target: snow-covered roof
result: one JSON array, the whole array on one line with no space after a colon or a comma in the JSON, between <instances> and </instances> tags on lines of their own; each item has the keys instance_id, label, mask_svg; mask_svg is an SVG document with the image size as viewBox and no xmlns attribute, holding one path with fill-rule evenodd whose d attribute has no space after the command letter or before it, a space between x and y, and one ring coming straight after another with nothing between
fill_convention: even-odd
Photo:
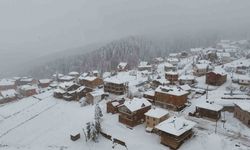
<instances>
[{"instance_id":1,"label":"snow-covered roof","mask_svg":"<svg viewBox=\"0 0 250 150\"><path fill-rule=\"evenodd\" d=\"M220 67L216 67L212 72L214 72L216 74L225 75L226 73L224 69Z\"/></svg>"},{"instance_id":2,"label":"snow-covered roof","mask_svg":"<svg viewBox=\"0 0 250 150\"><path fill-rule=\"evenodd\" d=\"M182 90L188 91L192 89L188 84L183 85L179 86Z\"/></svg>"},{"instance_id":3,"label":"snow-covered roof","mask_svg":"<svg viewBox=\"0 0 250 150\"><path fill-rule=\"evenodd\" d=\"M68 74L71 76L75 76L79 75L79 73L75 71L73 71Z\"/></svg>"},{"instance_id":4,"label":"snow-covered roof","mask_svg":"<svg viewBox=\"0 0 250 150\"><path fill-rule=\"evenodd\" d=\"M245 111L250 112L250 102L236 102L235 105L239 106L241 109Z\"/></svg>"},{"instance_id":5,"label":"snow-covered roof","mask_svg":"<svg viewBox=\"0 0 250 150\"><path fill-rule=\"evenodd\" d=\"M65 76L60 77L60 81L61 80L69 81L75 79L74 77L65 75Z\"/></svg>"},{"instance_id":6,"label":"snow-covered roof","mask_svg":"<svg viewBox=\"0 0 250 150\"><path fill-rule=\"evenodd\" d=\"M194 80L196 78L192 75L181 75L179 78L179 80Z\"/></svg>"},{"instance_id":7,"label":"snow-covered roof","mask_svg":"<svg viewBox=\"0 0 250 150\"><path fill-rule=\"evenodd\" d=\"M105 93L104 92L103 90L98 90L88 93L90 94L94 97L101 96Z\"/></svg>"},{"instance_id":8,"label":"snow-covered roof","mask_svg":"<svg viewBox=\"0 0 250 150\"><path fill-rule=\"evenodd\" d=\"M157 57L156 59L155 57L155 60L161 62L165 60L161 57Z\"/></svg>"},{"instance_id":9,"label":"snow-covered roof","mask_svg":"<svg viewBox=\"0 0 250 150\"><path fill-rule=\"evenodd\" d=\"M11 86L15 85L15 84L14 80L7 79L4 79L0 80L0 86Z\"/></svg>"},{"instance_id":10,"label":"snow-covered roof","mask_svg":"<svg viewBox=\"0 0 250 150\"><path fill-rule=\"evenodd\" d=\"M167 61L170 62L179 62L179 59L177 58L168 58Z\"/></svg>"},{"instance_id":11,"label":"snow-covered roof","mask_svg":"<svg viewBox=\"0 0 250 150\"><path fill-rule=\"evenodd\" d=\"M25 77L21 79L20 80L20 81L27 82L32 82L33 80L33 78Z\"/></svg>"},{"instance_id":12,"label":"snow-covered roof","mask_svg":"<svg viewBox=\"0 0 250 150\"><path fill-rule=\"evenodd\" d=\"M20 89L25 91L29 90L33 90L37 88L34 86L28 85L24 85L20 87Z\"/></svg>"},{"instance_id":13,"label":"snow-covered roof","mask_svg":"<svg viewBox=\"0 0 250 150\"><path fill-rule=\"evenodd\" d=\"M71 81L72 82L64 82L59 84L59 87L63 89L66 89L70 87L75 84L75 83Z\"/></svg>"},{"instance_id":14,"label":"snow-covered roof","mask_svg":"<svg viewBox=\"0 0 250 150\"><path fill-rule=\"evenodd\" d=\"M154 90L150 90L143 93L146 95L155 96L155 91Z\"/></svg>"},{"instance_id":15,"label":"snow-covered roof","mask_svg":"<svg viewBox=\"0 0 250 150\"><path fill-rule=\"evenodd\" d=\"M119 69L123 69L129 64L126 62L120 62L117 67Z\"/></svg>"},{"instance_id":16,"label":"snow-covered roof","mask_svg":"<svg viewBox=\"0 0 250 150\"><path fill-rule=\"evenodd\" d=\"M162 122L155 127L157 129L166 133L171 134L176 136L180 136L181 135L187 131L191 130L196 124L197 123L184 119L186 118L176 117L172 117Z\"/></svg>"},{"instance_id":17,"label":"snow-covered roof","mask_svg":"<svg viewBox=\"0 0 250 150\"><path fill-rule=\"evenodd\" d=\"M138 67L151 67L153 66L149 64L149 63L145 61L141 61Z\"/></svg>"},{"instance_id":18,"label":"snow-covered roof","mask_svg":"<svg viewBox=\"0 0 250 150\"><path fill-rule=\"evenodd\" d=\"M83 78L81 78L81 80L92 81L96 80L98 78L95 76L87 76Z\"/></svg>"},{"instance_id":19,"label":"snow-covered roof","mask_svg":"<svg viewBox=\"0 0 250 150\"><path fill-rule=\"evenodd\" d=\"M11 98L16 97L16 93L17 94L15 90L13 89L8 89L10 90L5 90L0 92L0 95L4 98Z\"/></svg>"},{"instance_id":20,"label":"snow-covered roof","mask_svg":"<svg viewBox=\"0 0 250 150\"><path fill-rule=\"evenodd\" d=\"M169 71L165 73L168 75L178 75L178 72L174 71Z\"/></svg>"},{"instance_id":21,"label":"snow-covered roof","mask_svg":"<svg viewBox=\"0 0 250 150\"><path fill-rule=\"evenodd\" d=\"M173 64L166 62L165 64L164 62L164 67L169 67L170 68L174 67Z\"/></svg>"},{"instance_id":22,"label":"snow-covered roof","mask_svg":"<svg viewBox=\"0 0 250 150\"><path fill-rule=\"evenodd\" d=\"M125 101L123 105L126 107L132 112L136 111L145 107L151 106L151 104L147 99L143 98L133 98L132 100L126 101Z\"/></svg>"},{"instance_id":23,"label":"snow-covered roof","mask_svg":"<svg viewBox=\"0 0 250 150\"><path fill-rule=\"evenodd\" d=\"M80 92L86 88L85 86L80 86L76 91L76 92Z\"/></svg>"},{"instance_id":24,"label":"snow-covered roof","mask_svg":"<svg viewBox=\"0 0 250 150\"><path fill-rule=\"evenodd\" d=\"M169 114L170 113L166 110L161 108L154 108L156 107L152 108L147 112L144 114L147 116L155 118L160 118L164 116Z\"/></svg>"},{"instance_id":25,"label":"snow-covered roof","mask_svg":"<svg viewBox=\"0 0 250 150\"><path fill-rule=\"evenodd\" d=\"M199 52L203 50L203 48L191 48L190 51L193 52Z\"/></svg>"},{"instance_id":26,"label":"snow-covered roof","mask_svg":"<svg viewBox=\"0 0 250 150\"><path fill-rule=\"evenodd\" d=\"M209 64L195 64L196 68L199 69L207 69L208 65Z\"/></svg>"},{"instance_id":27,"label":"snow-covered roof","mask_svg":"<svg viewBox=\"0 0 250 150\"><path fill-rule=\"evenodd\" d=\"M212 103L213 104L206 102L202 102L197 104L196 103L196 107L197 107L209 110L216 111L220 111L224 108L220 105L219 105Z\"/></svg>"},{"instance_id":28,"label":"snow-covered roof","mask_svg":"<svg viewBox=\"0 0 250 150\"><path fill-rule=\"evenodd\" d=\"M162 84L169 84L171 82L169 81L168 80L164 78L159 78L161 79L155 79L152 81L156 81Z\"/></svg>"},{"instance_id":29,"label":"snow-covered roof","mask_svg":"<svg viewBox=\"0 0 250 150\"><path fill-rule=\"evenodd\" d=\"M116 78L112 77L110 77L105 79L104 78L104 82L112 83L117 84L124 84L125 82Z\"/></svg>"},{"instance_id":30,"label":"snow-covered roof","mask_svg":"<svg viewBox=\"0 0 250 150\"><path fill-rule=\"evenodd\" d=\"M250 76L248 75L237 75L238 79L241 80L249 81L250 80Z\"/></svg>"},{"instance_id":31,"label":"snow-covered roof","mask_svg":"<svg viewBox=\"0 0 250 150\"><path fill-rule=\"evenodd\" d=\"M180 96L188 94L188 92L184 90L180 89L182 88L173 87L163 86L159 86L155 91L157 92L164 93L176 96Z\"/></svg>"},{"instance_id":32,"label":"snow-covered roof","mask_svg":"<svg viewBox=\"0 0 250 150\"><path fill-rule=\"evenodd\" d=\"M38 83L44 84L49 83L53 80L49 79L42 79L38 80L40 82Z\"/></svg>"},{"instance_id":33,"label":"snow-covered roof","mask_svg":"<svg viewBox=\"0 0 250 150\"><path fill-rule=\"evenodd\" d=\"M55 93L59 93L63 94L67 92L62 89L58 88L54 90Z\"/></svg>"}]
</instances>

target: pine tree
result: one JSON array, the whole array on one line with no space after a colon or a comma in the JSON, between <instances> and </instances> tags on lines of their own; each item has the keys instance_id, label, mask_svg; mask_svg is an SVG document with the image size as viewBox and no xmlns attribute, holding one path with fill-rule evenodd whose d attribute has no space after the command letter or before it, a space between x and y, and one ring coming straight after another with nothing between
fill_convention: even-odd
<instances>
[{"instance_id":1,"label":"pine tree","mask_svg":"<svg viewBox=\"0 0 250 150\"><path fill-rule=\"evenodd\" d=\"M97 103L95 107L95 120L96 122L100 122L101 117L103 117L102 111L98 103Z\"/></svg>"}]
</instances>

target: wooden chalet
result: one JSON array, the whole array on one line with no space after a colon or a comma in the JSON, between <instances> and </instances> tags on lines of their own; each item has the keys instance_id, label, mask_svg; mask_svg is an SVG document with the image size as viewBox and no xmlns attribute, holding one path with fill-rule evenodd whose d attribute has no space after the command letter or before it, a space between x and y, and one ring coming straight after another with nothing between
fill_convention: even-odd
<instances>
[{"instance_id":1,"label":"wooden chalet","mask_svg":"<svg viewBox=\"0 0 250 150\"><path fill-rule=\"evenodd\" d=\"M66 91L73 91L79 88L81 86L79 85L74 82L64 82L60 84L59 83L59 88L60 88Z\"/></svg>"},{"instance_id":2,"label":"wooden chalet","mask_svg":"<svg viewBox=\"0 0 250 150\"><path fill-rule=\"evenodd\" d=\"M143 93L143 97L150 101L152 103L154 103L155 99L155 91L153 90L149 90L151 91L147 91Z\"/></svg>"},{"instance_id":3,"label":"wooden chalet","mask_svg":"<svg viewBox=\"0 0 250 150\"><path fill-rule=\"evenodd\" d=\"M145 61L143 61L139 63L138 68L139 71L143 71L146 70L151 71L152 69L152 65L149 63Z\"/></svg>"},{"instance_id":4,"label":"wooden chalet","mask_svg":"<svg viewBox=\"0 0 250 150\"><path fill-rule=\"evenodd\" d=\"M62 99L64 94L66 93L66 91L62 89L58 88L54 90L53 96L56 98Z\"/></svg>"},{"instance_id":5,"label":"wooden chalet","mask_svg":"<svg viewBox=\"0 0 250 150\"><path fill-rule=\"evenodd\" d=\"M223 71L221 67L219 70L219 68L215 70L210 72L206 73L206 84L212 85L215 86L219 86L225 83L227 79L227 75L224 70Z\"/></svg>"},{"instance_id":6,"label":"wooden chalet","mask_svg":"<svg viewBox=\"0 0 250 150\"><path fill-rule=\"evenodd\" d=\"M0 81L0 91L5 90L14 89L18 88L17 87L15 80L7 79L3 79L1 80Z\"/></svg>"},{"instance_id":7,"label":"wooden chalet","mask_svg":"<svg viewBox=\"0 0 250 150\"><path fill-rule=\"evenodd\" d=\"M21 86L24 85L28 85L29 83L29 85L37 83L36 82L36 80L30 77L24 77L18 80L17 81L17 85Z\"/></svg>"},{"instance_id":8,"label":"wooden chalet","mask_svg":"<svg viewBox=\"0 0 250 150\"><path fill-rule=\"evenodd\" d=\"M234 110L234 117L238 119L244 124L250 128L250 102L237 102L239 103L235 103Z\"/></svg>"},{"instance_id":9,"label":"wooden chalet","mask_svg":"<svg viewBox=\"0 0 250 150\"><path fill-rule=\"evenodd\" d=\"M158 79L153 79L151 82L152 89L153 88L157 88L159 86L163 86L171 84L169 83L171 82L164 78L156 78Z\"/></svg>"},{"instance_id":10,"label":"wooden chalet","mask_svg":"<svg viewBox=\"0 0 250 150\"><path fill-rule=\"evenodd\" d=\"M15 89L10 89L6 90L0 91L0 104L7 103L12 101L17 100L17 93Z\"/></svg>"},{"instance_id":11,"label":"wooden chalet","mask_svg":"<svg viewBox=\"0 0 250 150\"><path fill-rule=\"evenodd\" d=\"M172 65L174 64L169 63L165 63L164 66L164 70L167 72L172 71L176 71L177 70L176 66Z\"/></svg>"},{"instance_id":12,"label":"wooden chalet","mask_svg":"<svg viewBox=\"0 0 250 150\"><path fill-rule=\"evenodd\" d=\"M223 110L223 107L219 105L207 102L203 102L196 105L196 110L195 114L200 117L204 118L208 118L208 119L216 121L220 119L221 115L221 111Z\"/></svg>"},{"instance_id":13,"label":"wooden chalet","mask_svg":"<svg viewBox=\"0 0 250 150\"><path fill-rule=\"evenodd\" d=\"M155 90L155 104L165 108L170 108L176 110L180 110L186 106L187 100L187 95L190 93L186 91L181 89L181 88L176 87L160 86Z\"/></svg>"},{"instance_id":14,"label":"wooden chalet","mask_svg":"<svg viewBox=\"0 0 250 150\"><path fill-rule=\"evenodd\" d=\"M80 87L76 90L76 94L77 98L75 99L79 100L83 97L85 97L87 93L94 91L93 90L93 89L83 86Z\"/></svg>"},{"instance_id":15,"label":"wooden chalet","mask_svg":"<svg viewBox=\"0 0 250 150\"><path fill-rule=\"evenodd\" d=\"M177 149L188 139L192 137L193 133L192 129L196 124L197 123L184 119L185 118L170 117L170 118L162 122L155 127L159 132L160 137L161 135L161 144L168 146L173 149Z\"/></svg>"},{"instance_id":16,"label":"wooden chalet","mask_svg":"<svg viewBox=\"0 0 250 150\"><path fill-rule=\"evenodd\" d=\"M70 82L75 80L75 77L66 75L64 76L62 76L58 78L58 81L61 82Z\"/></svg>"},{"instance_id":17,"label":"wooden chalet","mask_svg":"<svg viewBox=\"0 0 250 150\"><path fill-rule=\"evenodd\" d=\"M36 90L37 88L33 86L29 85L24 85L19 88L19 93L25 97L27 97L37 94Z\"/></svg>"},{"instance_id":18,"label":"wooden chalet","mask_svg":"<svg viewBox=\"0 0 250 150\"><path fill-rule=\"evenodd\" d=\"M104 81L104 92L108 92L112 94L118 95L122 95L126 93L127 93L128 87L128 83L122 81L114 78L106 78Z\"/></svg>"},{"instance_id":19,"label":"wooden chalet","mask_svg":"<svg viewBox=\"0 0 250 150\"><path fill-rule=\"evenodd\" d=\"M179 84L182 85L188 84L189 85L193 85L195 82L195 77L192 75L183 75L179 77Z\"/></svg>"},{"instance_id":20,"label":"wooden chalet","mask_svg":"<svg viewBox=\"0 0 250 150\"><path fill-rule=\"evenodd\" d=\"M119 110L118 110L120 106L122 106L124 104L125 100L123 97L122 99L109 101L105 104L107 104L107 113L110 113L115 114L119 112Z\"/></svg>"},{"instance_id":21,"label":"wooden chalet","mask_svg":"<svg viewBox=\"0 0 250 150\"><path fill-rule=\"evenodd\" d=\"M145 120L145 115L144 115L147 111L151 109L151 103L147 100L144 98L134 98L131 100L125 101L123 105L120 107L119 108L119 122L124 124L130 127L133 127L144 122Z\"/></svg>"},{"instance_id":22,"label":"wooden chalet","mask_svg":"<svg viewBox=\"0 0 250 150\"><path fill-rule=\"evenodd\" d=\"M165 77L170 83L171 84L175 84L178 80L178 76L179 78L178 72L170 71L165 73Z\"/></svg>"},{"instance_id":23,"label":"wooden chalet","mask_svg":"<svg viewBox=\"0 0 250 150\"><path fill-rule=\"evenodd\" d=\"M169 117L169 112L167 110L159 108L154 107L152 108L147 112L145 113L146 131L151 132L154 130L155 130L155 126L164 121Z\"/></svg>"},{"instance_id":24,"label":"wooden chalet","mask_svg":"<svg viewBox=\"0 0 250 150\"><path fill-rule=\"evenodd\" d=\"M206 75L207 72L211 71L211 68L209 64L205 63L201 63L199 64L195 64L193 67L193 75L197 76L201 76Z\"/></svg>"},{"instance_id":25,"label":"wooden chalet","mask_svg":"<svg viewBox=\"0 0 250 150\"><path fill-rule=\"evenodd\" d=\"M38 85L39 87L44 88L49 87L49 86L52 82L52 80L50 79L42 79L38 80Z\"/></svg>"},{"instance_id":26,"label":"wooden chalet","mask_svg":"<svg viewBox=\"0 0 250 150\"><path fill-rule=\"evenodd\" d=\"M88 104L92 104L92 105L96 104L102 100L106 97L106 95L102 90L99 90L95 91L87 93L85 99L86 97L86 101Z\"/></svg>"},{"instance_id":27,"label":"wooden chalet","mask_svg":"<svg viewBox=\"0 0 250 150\"><path fill-rule=\"evenodd\" d=\"M103 85L103 80L101 78L94 76L89 76L85 77L82 77L84 78L79 77L79 83L82 85L93 89L101 85Z\"/></svg>"}]
</instances>

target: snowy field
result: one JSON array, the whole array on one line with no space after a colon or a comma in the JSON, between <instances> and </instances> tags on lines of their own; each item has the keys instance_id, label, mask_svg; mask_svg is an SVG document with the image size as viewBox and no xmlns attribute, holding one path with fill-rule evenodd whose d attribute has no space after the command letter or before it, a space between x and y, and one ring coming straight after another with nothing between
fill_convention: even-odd
<instances>
[{"instance_id":1,"label":"snowy field","mask_svg":"<svg viewBox=\"0 0 250 150\"><path fill-rule=\"evenodd\" d=\"M68 102L61 100L54 99L51 95L50 91L34 98L32 97L21 100L17 102L0 106L0 114L1 118L0 125L0 150L22 150L31 149L42 150L46 149L51 150L58 149L81 150L86 149L95 150L97 149L108 150L112 149L112 142L102 137L101 136L98 143L90 142L86 143L83 135L82 128L87 121L92 121L94 117L94 107L92 106L81 107L77 102ZM154 134L145 132L145 125L143 124L131 129L118 122L118 115L107 114L104 100L100 105L104 114L102 125L104 131L110 135L126 142L128 148L133 150L140 149L150 150L154 149L161 150L165 150L169 148L160 144L160 137ZM243 138L235 139L234 134L223 134L221 127L218 127L218 134L214 134L214 129L215 123L201 119L193 118L193 121L200 122L194 130L196 135L181 146L180 150L209 150L214 149L219 150L242 149L246 150L250 148L246 146L246 142ZM233 120L232 114L227 115L234 122L229 122L226 126L232 128L234 123L240 124L243 128L239 128L244 133L250 133L246 127L236 120ZM82 136L80 140L74 142L70 140L70 133L80 132ZM122 150L124 147L118 145L114 149ZM221 126L220 122L217 126ZM240 147L234 146L238 144ZM39 97L40 100L36 99Z\"/></svg>"}]
</instances>

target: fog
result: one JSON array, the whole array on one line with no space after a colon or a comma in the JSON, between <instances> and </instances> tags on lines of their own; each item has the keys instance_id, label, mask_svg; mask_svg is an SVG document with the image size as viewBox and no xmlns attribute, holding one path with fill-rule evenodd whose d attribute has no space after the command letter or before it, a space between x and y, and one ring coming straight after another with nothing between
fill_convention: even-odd
<instances>
[{"instance_id":1,"label":"fog","mask_svg":"<svg viewBox=\"0 0 250 150\"><path fill-rule=\"evenodd\" d=\"M200 33L204 34L214 32L219 34L223 37L238 35L243 38L248 38L250 29L250 0L101 0L7 0L0 0L0 16L1 20L0 27L0 76L7 74L20 67L25 63L49 54L67 49L84 46L88 44L108 41L132 35L152 35L157 36L190 34L191 33Z\"/></svg>"}]
</instances>

